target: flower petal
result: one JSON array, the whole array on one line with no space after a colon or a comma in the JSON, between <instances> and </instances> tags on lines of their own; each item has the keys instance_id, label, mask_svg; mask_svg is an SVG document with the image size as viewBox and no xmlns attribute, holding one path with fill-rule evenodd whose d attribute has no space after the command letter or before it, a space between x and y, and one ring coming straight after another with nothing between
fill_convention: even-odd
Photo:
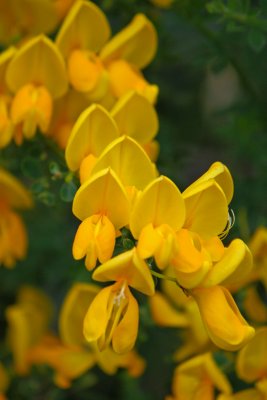
<instances>
[{"instance_id":1,"label":"flower petal","mask_svg":"<svg viewBox=\"0 0 267 400\"><path fill-rule=\"evenodd\" d=\"M254 336L254 329L250 326L247 323L242 316L230 293L226 288L218 286L208 288L196 288L191 290L191 294L195 299L198 305L202 318L203 322L212 341L219 347L225 350L232 351L238 350L240 348Z\"/></svg>"},{"instance_id":2,"label":"flower petal","mask_svg":"<svg viewBox=\"0 0 267 400\"><path fill-rule=\"evenodd\" d=\"M0 185L1 199L5 201L13 207L18 208L31 208L33 205L33 201L31 195L23 185L13 176L8 172L2 168L0 168Z\"/></svg>"},{"instance_id":3,"label":"flower petal","mask_svg":"<svg viewBox=\"0 0 267 400\"><path fill-rule=\"evenodd\" d=\"M112 344L113 348L116 353L121 354L128 352L134 347L138 332L139 314L139 310L137 301L131 293L128 287L125 290L125 294L128 299L128 305L125 313L122 319L117 326L114 331L112 339Z\"/></svg>"},{"instance_id":4,"label":"flower petal","mask_svg":"<svg viewBox=\"0 0 267 400\"><path fill-rule=\"evenodd\" d=\"M94 175L80 187L75 196L73 202L73 212L76 217L82 220L95 214L99 214L106 215L117 230L129 223L129 202L125 191L116 175L111 169L107 168Z\"/></svg>"},{"instance_id":5,"label":"flower petal","mask_svg":"<svg viewBox=\"0 0 267 400\"><path fill-rule=\"evenodd\" d=\"M183 227L197 233L205 239L210 237L219 235L224 229L227 224L228 216L228 207L226 198L222 190L215 180L212 179L202 182L197 185L192 185L184 191L182 195L185 201L186 213L186 219Z\"/></svg>"},{"instance_id":6,"label":"flower petal","mask_svg":"<svg viewBox=\"0 0 267 400\"><path fill-rule=\"evenodd\" d=\"M184 222L185 214L185 209L183 199L179 190L171 180L164 176L160 176L149 184L137 200L131 216L130 225L131 232L135 238L138 238L144 226L150 223L155 227L166 224L175 230L178 230Z\"/></svg>"},{"instance_id":7,"label":"flower petal","mask_svg":"<svg viewBox=\"0 0 267 400\"><path fill-rule=\"evenodd\" d=\"M97 281L104 282L108 281L112 281L127 280L128 285L145 294L149 296L154 295L154 282L149 269L145 261L140 258L137 253L136 249L132 249L117 256L111 259L97 268L94 272L92 277Z\"/></svg>"},{"instance_id":8,"label":"flower petal","mask_svg":"<svg viewBox=\"0 0 267 400\"><path fill-rule=\"evenodd\" d=\"M156 171L155 166L151 161L141 146L133 139L126 136L122 136L108 145L103 152L94 165L91 173L93 174L98 172L105 168L110 167L118 176L124 186L134 186L138 189L142 189L156 177Z\"/></svg>"},{"instance_id":9,"label":"flower petal","mask_svg":"<svg viewBox=\"0 0 267 400\"><path fill-rule=\"evenodd\" d=\"M99 51L110 36L110 28L106 17L99 7L97 7L92 1L79 1L81 0L75 2L64 21L58 34L56 39L56 43L63 55L67 57L73 49L78 48L95 52Z\"/></svg>"},{"instance_id":10,"label":"flower petal","mask_svg":"<svg viewBox=\"0 0 267 400\"><path fill-rule=\"evenodd\" d=\"M85 317L87 311L90 305L94 298L99 292L100 288L93 284L79 283L75 283L69 291L67 295L64 300L60 313L59 320L59 326L60 336L63 341L66 345L73 345L80 346L84 345L85 340L83 334L83 321Z\"/></svg>"},{"instance_id":11,"label":"flower petal","mask_svg":"<svg viewBox=\"0 0 267 400\"><path fill-rule=\"evenodd\" d=\"M65 156L68 167L73 171L77 170L81 164L83 159L90 154L98 157L107 145L119 136L119 133L116 125L109 113L101 106L97 104L93 104L81 113L74 126L70 135L66 149Z\"/></svg>"},{"instance_id":12,"label":"flower petal","mask_svg":"<svg viewBox=\"0 0 267 400\"><path fill-rule=\"evenodd\" d=\"M219 186L220 186L224 193L227 199L227 203L229 204L232 199L233 195L233 181L229 170L225 165L220 162L214 162L210 167L206 173L205 173L198 179L194 182L186 189L184 193L186 194L186 192L192 189L199 184L211 180L209 179L214 179Z\"/></svg>"},{"instance_id":13,"label":"flower petal","mask_svg":"<svg viewBox=\"0 0 267 400\"><path fill-rule=\"evenodd\" d=\"M122 58L140 68L143 68L150 63L154 56L157 48L157 36L155 28L145 15L141 14L137 14L130 23L109 41L101 51L101 58L106 62L116 59Z\"/></svg>"},{"instance_id":14,"label":"flower petal","mask_svg":"<svg viewBox=\"0 0 267 400\"><path fill-rule=\"evenodd\" d=\"M160 292L156 292L155 295L149 298L149 303L151 312L153 319L159 326L172 327L186 327L189 325L189 321L184 312L179 311L172 306Z\"/></svg>"},{"instance_id":15,"label":"flower petal","mask_svg":"<svg viewBox=\"0 0 267 400\"><path fill-rule=\"evenodd\" d=\"M202 286L213 286L222 283L228 285L234 284L239 282L240 276L245 277L251 271L252 265L252 257L250 252L248 248L244 242L239 239L234 239L231 243L227 249L226 247L223 257L216 263L213 266L203 282L202 281Z\"/></svg>"},{"instance_id":16,"label":"flower petal","mask_svg":"<svg viewBox=\"0 0 267 400\"><path fill-rule=\"evenodd\" d=\"M46 87L54 98L62 96L67 90L68 85L67 76L63 59L55 44L48 38L43 35L40 35L30 40L18 50L7 68L6 76L7 84L14 93L24 85L30 83L37 83Z\"/></svg>"},{"instance_id":17,"label":"flower petal","mask_svg":"<svg viewBox=\"0 0 267 400\"><path fill-rule=\"evenodd\" d=\"M111 114L118 126L121 135L125 135L130 136L138 142L143 144L148 142L154 138L158 131L159 127L157 114L151 103L143 96L134 91L131 91L120 98L112 109Z\"/></svg>"}]
</instances>

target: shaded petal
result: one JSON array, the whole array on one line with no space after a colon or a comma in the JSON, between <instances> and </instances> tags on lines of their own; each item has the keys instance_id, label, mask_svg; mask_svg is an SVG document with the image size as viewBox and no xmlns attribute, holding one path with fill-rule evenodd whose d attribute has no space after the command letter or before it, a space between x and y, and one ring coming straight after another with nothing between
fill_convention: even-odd
<instances>
[{"instance_id":1,"label":"shaded petal","mask_svg":"<svg viewBox=\"0 0 267 400\"><path fill-rule=\"evenodd\" d=\"M118 126L121 135L124 134L130 136L140 143L146 143L153 139L157 133L159 128L157 113L151 103L143 96L134 91L131 91L120 98L112 109L111 114Z\"/></svg>"},{"instance_id":2,"label":"shaded petal","mask_svg":"<svg viewBox=\"0 0 267 400\"><path fill-rule=\"evenodd\" d=\"M148 185L136 201L131 217L130 224L130 228L132 233L135 238L138 238L143 227L150 223L155 227L166 224L175 230L179 229L184 222L185 214L185 209L183 199L179 190L171 180L164 176L160 176Z\"/></svg>"},{"instance_id":3,"label":"shaded petal","mask_svg":"<svg viewBox=\"0 0 267 400\"><path fill-rule=\"evenodd\" d=\"M155 295L149 298L149 303L151 312L153 319L158 325L168 327L186 327L189 325L189 321L185 313L178 310L174 308L160 292L156 292Z\"/></svg>"},{"instance_id":4,"label":"shaded petal","mask_svg":"<svg viewBox=\"0 0 267 400\"><path fill-rule=\"evenodd\" d=\"M220 186L226 197L228 205L232 199L233 195L233 181L229 170L225 165L220 162L214 162L210 167L206 173L205 173L198 179L194 182L185 190L184 195L187 191L191 191L194 188L199 184L211 180L209 179L214 179L219 186Z\"/></svg>"},{"instance_id":5,"label":"shaded petal","mask_svg":"<svg viewBox=\"0 0 267 400\"><path fill-rule=\"evenodd\" d=\"M141 146L133 139L127 136L123 136L115 140L107 146L96 162L92 170L92 174L96 173L109 166L118 176L124 186L134 186L138 189L142 189L156 177L156 171L155 166L151 161Z\"/></svg>"},{"instance_id":6,"label":"shaded petal","mask_svg":"<svg viewBox=\"0 0 267 400\"><path fill-rule=\"evenodd\" d=\"M137 14L130 23L110 40L101 51L101 58L106 62L116 59L122 58L140 68L143 68L150 63L154 56L157 48L157 34L155 29L151 22L142 14Z\"/></svg>"},{"instance_id":7,"label":"shaded petal","mask_svg":"<svg viewBox=\"0 0 267 400\"><path fill-rule=\"evenodd\" d=\"M239 239L234 239L231 243L228 248L226 248L223 256L220 261L214 264L210 271L202 283L203 286L213 286L218 284L222 282L227 285L238 283L240 280L240 276L245 277L251 271L252 265L252 257L250 252L247 246L243 241Z\"/></svg>"},{"instance_id":8,"label":"shaded petal","mask_svg":"<svg viewBox=\"0 0 267 400\"><path fill-rule=\"evenodd\" d=\"M203 322L212 341L219 347L225 350L232 351L238 350L240 348L254 336L254 329L250 326L247 323L242 316L229 291L225 288L219 286L215 286L210 288L196 288L191 290L191 294L195 299L198 305L202 318Z\"/></svg>"},{"instance_id":9,"label":"shaded petal","mask_svg":"<svg viewBox=\"0 0 267 400\"><path fill-rule=\"evenodd\" d=\"M236 368L238 376L243 380L247 382L253 382L260 379L267 374L267 360L266 356L267 352L267 327L262 327L257 330L254 337L241 349L238 355L236 363Z\"/></svg>"},{"instance_id":10,"label":"shaded petal","mask_svg":"<svg viewBox=\"0 0 267 400\"><path fill-rule=\"evenodd\" d=\"M94 298L91 303L87 312L84 319L83 331L85 339L90 342L98 340L101 336L105 334L110 316L112 310L110 309L109 304L110 297L114 289L114 285L101 289L98 294Z\"/></svg>"},{"instance_id":11,"label":"shaded petal","mask_svg":"<svg viewBox=\"0 0 267 400\"><path fill-rule=\"evenodd\" d=\"M30 40L16 52L7 69L6 76L7 83L10 89L15 92L27 83L37 83L46 87L54 98L62 96L67 90L68 84L64 61L55 44L48 38L43 35L40 35Z\"/></svg>"},{"instance_id":12,"label":"shaded petal","mask_svg":"<svg viewBox=\"0 0 267 400\"><path fill-rule=\"evenodd\" d=\"M101 106L97 104L93 104L81 113L73 128L67 144L65 155L66 161L69 168L74 171L78 169L81 164L83 159L90 154L91 154L97 157L100 155L107 145L119 136L119 133L116 125L113 119L107 111Z\"/></svg>"},{"instance_id":13,"label":"shaded petal","mask_svg":"<svg viewBox=\"0 0 267 400\"><path fill-rule=\"evenodd\" d=\"M156 229L154 229L152 224L150 223L143 228L140 234L137 246L137 251L139 255L142 259L145 259L153 256L156 250L160 245L162 242L162 238L158 233Z\"/></svg>"},{"instance_id":14,"label":"shaded petal","mask_svg":"<svg viewBox=\"0 0 267 400\"><path fill-rule=\"evenodd\" d=\"M106 215L117 230L128 224L129 218L129 202L125 191L116 175L111 169L107 168L94 175L80 187L75 196L73 202L73 212L76 217L82 220L92 215L97 214Z\"/></svg>"},{"instance_id":15,"label":"shaded petal","mask_svg":"<svg viewBox=\"0 0 267 400\"><path fill-rule=\"evenodd\" d=\"M100 282L113 281L126 280L129 286L130 286L141 292L150 296L154 294L154 282L149 269L145 261L140 258L137 253L135 248L131 250L123 253L111 259L97 268L94 272L92 278Z\"/></svg>"},{"instance_id":16,"label":"shaded petal","mask_svg":"<svg viewBox=\"0 0 267 400\"><path fill-rule=\"evenodd\" d=\"M131 293L127 286L124 293L128 299L128 305L125 313L113 332L112 343L113 348L116 353L120 354L128 352L134 347L138 332L139 316L139 310L137 301Z\"/></svg>"},{"instance_id":17,"label":"shaded petal","mask_svg":"<svg viewBox=\"0 0 267 400\"><path fill-rule=\"evenodd\" d=\"M67 345L73 345L82 346L85 341L83 334L83 322L87 311L90 305L94 298L99 292L100 288L93 284L79 283L75 283L69 291L66 296L60 311L59 322L59 326L60 336L63 342Z\"/></svg>"},{"instance_id":18,"label":"shaded petal","mask_svg":"<svg viewBox=\"0 0 267 400\"><path fill-rule=\"evenodd\" d=\"M198 237L187 230L181 229L176 235L176 242L177 248L176 253L172 260L171 259L171 264L174 270L177 280L182 287L187 288L191 288L196 286L200 284L208 272L212 265L212 264L206 253L201 246L200 241Z\"/></svg>"},{"instance_id":19,"label":"shaded petal","mask_svg":"<svg viewBox=\"0 0 267 400\"><path fill-rule=\"evenodd\" d=\"M189 188L184 191L182 195L185 201L186 213L186 218L184 228L186 228L197 233L205 239L210 237L219 235L224 229L227 223L228 217L228 207L226 198L222 190L215 180L210 179L209 181L204 181L197 185Z\"/></svg>"},{"instance_id":20,"label":"shaded petal","mask_svg":"<svg viewBox=\"0 0 267 400\"><path fill-rule=\"evenodd\" d=\"M78 48L98 52L110 36L110 28L106 17L99 7L97 7L92 1L76 1L66 17L56 38L56 43L63 55L67 57L73 49Z\"/></svg>"},{"instance_id":21,"label":"shaded petal","mask_svg":"<svg viewBox=\"0 0 267 400\"><path fill-rule=\"evenodd\" d=\"M1 200L7 202L11 206L17 208L31 208L33 205L33 201L30 192L12 175L4 169L0 167L0 184Z\"/></svg>"}]
</instances>

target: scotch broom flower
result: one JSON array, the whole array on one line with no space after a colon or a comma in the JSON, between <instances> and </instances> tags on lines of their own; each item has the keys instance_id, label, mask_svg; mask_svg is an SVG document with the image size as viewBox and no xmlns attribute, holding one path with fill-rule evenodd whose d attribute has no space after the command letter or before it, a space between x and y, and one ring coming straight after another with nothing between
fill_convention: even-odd
<instances>
[{"instance_id":1,"label":"scotch broom flower","mask_svg":"<svg viewBox=\"0 0 267 400\"><path fill-rule=\"evenodd\" d=\"M86 256L85 264L89 270L95 268L97 258L103 263L111 258L115 244L116 231L128 224L129 220L130 207L126 192L124 188L114 172L110 168L106 168L93 176L81 186L74 197L73 206L73 212L76 217L83 221L79 227L73 245L73 255L75 259L80 259Z\"/></svg>"},{"instance_id":2,"label":"scotch broom flower","mask_svg":"<svg viewBox=\"0 0 267 400\"><path fill-rule=\"evenodd\" d=\"M20 48L12 59L7 68L6 77L7 84L10 90L15 94L11 106L11 117L12 121L17 127L15 138L17 144L21 144L24 135L28 139L34 136L37 126L45 134L48 130L53 110L53 99L60 97L67 91L67 79L64 61L60 53L54 43L44 35L40 35L30 40Z\"/></svg>"},{"instance_id":3,"label":"scotch broom flower","mask_svg":"<svg viewBox=\"0 0 267 400\"><path fill-rule=\"evenodd\" d=\"M214 398L215 390L228 394L230 394L232 390L230 383L227 378L218 367L212 357L211 353L205 353L180 364L175 370L173 380L173 397L167 397L166 400L177 400L181 399L186 400L213 400Z\"/></svg>"},{"instance_id":4,"label":"scotch broom flower","mask_svg":"<svg viewBox=\"0 0 267 400\"><path fill-rule=\"evenodd\" d=\"M154 256L158 267L162 269L167 267L175 251L175 231L181 228L184 222L185 214L185 209L183 199L179 190L171 180L164 176L160 176L149 184L139 196L132 211L130 222L130 229L133 235L138 241L137 249L140 256L145 259Z\"/></svg>"}]
</instances>

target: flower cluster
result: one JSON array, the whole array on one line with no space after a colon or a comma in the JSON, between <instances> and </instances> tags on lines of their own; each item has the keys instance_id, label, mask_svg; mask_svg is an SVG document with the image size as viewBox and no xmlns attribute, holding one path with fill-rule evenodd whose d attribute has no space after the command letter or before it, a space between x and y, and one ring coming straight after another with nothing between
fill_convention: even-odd
<instances>
[{"instance_id":1,"label":"flower cluster","mask_svg":"<svg viewBox=\"0 0 267 400\"><path fill-rule=\"evenodd\" d=\"M38 5L32 0L16 0L0 5L0 42L9 45L0 55L0 148L5 148L14 142L17 146L41 133L58 145L60 156L64 149L66 174L80 183L73 199L72 212L80 222L73 241L72 252L74 260L84 260L86 282L75 282L67 293L59 310L57 334L52 331L53 301L42 291L27 285L20 287L14 302L6 307L7 347L13 359L7 362L9 369L0 360L0 400L8 390L10 375L27 376L33 366L47 365L52 369L55 384L62 389L68 389L74 381L96 365L107 375L114 375L121 367L132 377L139 377L145 369L146 361L137 351L140 311L140 302L145 303L153 326L179 329L179 343L172 359L180 364L174 370L172 393L166 400L214 400L217 391L217 400L266 399L267 383L266 345L267 341L267 316L266 301L260 293L259 287L267 288L267 230L262 227L257 230L249 245L239 238L223 243L234 223L234 214L230 207L234 190L232 175L222 162L216 161L201 176L182 191L169 177L159 174L156 164L160 147L156 139L159 129L159 121L155 106L159 87L148 82L142 72L154 57L157 46L157 36L154 26L144 14L137 14L127 26L113 36L106 16L95 3L85 0L42 0ZM27 234L21 218L15 210L31 208L34 202L25 187L6 170L0 167L0 263L9 268L25 257L27 249ZM235 366L237 376L249 386L234 394L232 385L216 356L223 356L225 362ZM173 1L151 0L157 7L168 8ZM242 293L242 301L238 302L238 293ZM256 262L253 269L252 254ZM237 356L230 352L239 351Z\"/></svg>"}]
</instances>

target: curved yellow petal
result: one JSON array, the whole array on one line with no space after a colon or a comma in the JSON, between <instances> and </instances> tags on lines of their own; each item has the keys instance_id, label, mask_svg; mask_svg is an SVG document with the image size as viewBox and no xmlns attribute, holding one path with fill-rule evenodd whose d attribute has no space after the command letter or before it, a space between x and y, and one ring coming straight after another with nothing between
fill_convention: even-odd
<instances>
[{"instance_id":1,"label":"curved yellow petal","mask_svg":"<svg viewBox=\"0 0 267 400\"><path fill-rule=\"evenodd\" d=\"M13 207L18 208L29 208L33 206L33 201L31 195L23 185L12 175L8 172L2 168L0 168L0 184L1 200L6 202Z\"/></svg>"},{"instance_id":2,"label":"curved yellow petal","mask_svg":"<svg viewBox=\"0 0 267 400\"><path fill-rule=\"evenodd\" d=\"M6 70L8 65L16 53L17 49L14 47L12 46L7 49L0 54L0 78L1 90L1 94L4 93L8 90L6 83L5 74L6 76Z\"/></svg>"},{"instance_id":3,"label":"curved yellow petal","mask_svg":"<svg viewBox=\"0 0 267 400\"><path fill-rule=\"evenodd\" d=\"M124 186L135 186L136 188L141 190L156 177L156 171L155 167L141 146L133 139L126 136L122 136L111 143L107 146L92 168L92 174L94 174L109 166L117 175Z\"/></svg>"},{"instance_id":4,"label":"curved yellow petal","mask_svg":"<svg viewBox=\"0 0 267 400\"><path fill-rule=\"evenodd\" d=\"M219 235L224 229L227 224L228 218L228 207L226 198L223 191L213 178L209 180L204 181L192 187L187 188L182 194L185 203L186 211L186 217L184 227L192 231L197 233L205 239L210 237Z\"/></svg>"},{"instance_id":5,"label":"curved yellow petal","mask_svg":"<svg viewBox=\"0 0 267 400\"><path fill-rule=\"evenodd\" d=\"M267 230L265 227L261 226L256 230L251 239L249 244L249 248L250 248L255 259L255 261L260 261L267 257L267 250L266 252L267 246Z\"/></svg>"},{"instance_id":6,"label":"curved yellow petal","mask_svg":"<svg viewBox=\"0 0 267 400\"><path fill-rule=\"evenodd\" d=\"M65 156L68 167L74 171L79 168L84 158L90 154L98 157L107 145L119 136L119 133L116 125L109 113L101 106L97 104L93 104L81 113L81 114L74 125L66 147Z\"/></svg>"},{"instance_id":7,"label":"curved yellow petal","mask_svg":"<svg viewBox=\"0 0 267 400\"><path fill-rule=\"evenodd\" d=\"M101 51L101 58L106 62L116 59L122 58L140 68L143 68L150 63L156 53L157 45L157 34L155 29L151 22L142 14L137 14L130 23L109 41Z\"/></svg>"},{"instance_id":8,"label":"curved yellow petal","mask_svg":"<svg viewBox=\"0 0 267 400\"><path fill-rule=\"evenodd\" d=\"M94 298L99 292L100 288L93 284L79 283L75 283L71 288L67 294L65 298L62 306L60 311L59 322L59 328L60 336L62 340L66 345L81 346L84 344L85 340L83 334L83 321L87 311L90 305Z\"/></svg>"},{"instance_id":9,"label":"curved yellow petal","mask_svg":"<svg viewBox=\"0 0 267 400\"><path fill-rule=\"evenodd\" d=\"M198 305L204 325L212 341L219 347L225 350L232 351L238 350L254 336L254 329L250 326L247 323L242 316L230 293L226 288L218 286L214 286L209 288L196 288L191 290L191 294L195 299Z\"/></svg>"},{"instance_id":10,"label":"curved yellow petal","mask_svg":"<svg viewBox=\"0 0 267 400\"><path fill-rule=\"evenodd\" d=\"M128 287L125 288L125 294L128 299L128 305L126 311L121 320L118 324L114 330L112 340L112 346L115 352L119 354L127 353L134 347L136 340L138 332L139 316L139 310L137 301L131 293Z\"/></svg>"},{"instance_id":11,"label":"curved yellow petal","mask_svg":"<svg viewBox=\"0 0 267 400\"><path fill-rule=\"evenodd\" d=\"M266 356L267 352L267 326L260 328L256 331L255 335L250 342L245 345L240 351L237 358L236 364L236 368L238 376L243 380L247 382L253 382L260 379L267 374L267 360Z\"/></svg>"},{"instance_id":12,"label":"curved yellow petal","mask_svg":"<svg viewBox=\"0 0 267 400\"><path fill-rule=\"evenodd\" d=\"M73 202L73 212L76 217L82 220L95 214L99 214L106 215L117 230L129 223L129 214L130 210L129 203L125 190L116 175L111 169L107 168L94 175L79 188L75 195Z\"/></svg>"},{"instance_id":13,"label":"curved yellow petal","mask_svg":"<svg viewBox=\"0 0 267 400\"><path fill-rule=\"evenodd\" d=\"M154 229L153 225L150 223L143 228L140 234L137 246L137 249L138 253L142 259L145 259L153 256L156 250L160 245L162 242L162 238L158 233L156 229Z\"/></svg>"},{"instance_id":14,"label":"curved yellow petal","mask_svg":"<svg viewBox=\"0 0 267 400\"><path fill-rule=\"evenodd\" d=\"M258 292L257 288L254 284L253 286L246 287L243 300L243 307L248 318L251 322L251 320L261 324L266 323L267 323L267 308L261 297Z\"/></svg>"},{"instance_id":15,"label":"curved yellow petal","mask_svg":"<svg viewBox=\"0 0 267 400\"><path fill-rule=\"evenodd\" d=\"M166 224L175 230L178 230L184 222L185 214L185 208L182 196L179 190L171 180L164 176L161 176L150 183L136 201L131 217L130 224L130 229L134 237L138 238L144 226L150 223L155 227Z\"/></svg>"},{"instance_id":16,"label":"curved yellow petal","mask_svg":"<svg viewBox=\"0 0 267 400\"><path fill-rule=\"evenodd\" d=\"M256 389L252 388L254 389L246 389L238 392L231 395L222 394L218 396L217 400L265 400L261 393Z\"/></svg>"},{"instance_id":17,"label":"curved yellow petal","mask_svg":"<svg viewBox=\"0 0 267 400\"><path fill-rule=\"evenodd\" d=\"M184 312L179 311L172 306L167 300L160 292L156 292L155 295L149 298L149 303L152 317L156 324L160 326L171 327L187 327L189 324L189 320Z\"/></svg>"},{"instance_id":18,"label":"curved yellow petal","mask_svg":"<svg viewBox=\"0 0 267 400\"><path fill-rule=\"evenodd\" d=\"M175 255L171 261L171 265L175 273L177 280L182 287L187 288L192 288L200 284L210 269L212 264L210 260L202 247L198 236L193 234L189 230L182 229L177 232L176 237L176 245L177 249Z\"/></svg>"},{"instance_id":19,"label":"curved yellow petal","mask_svg":"<svg viewBox=\"0 0 267 400\"><path fill-rule=\"evenodd\" d=\"M109 281L115 281L126 280L128 285L145 294L149 296L154 295L154 282L149 269L145 261L140 258L137 253L135 248L126 252L122 253L103 264L97 268L94 272L92 276L96 281L104 282Z\"/></svg>"},{"instance_id":20,"label":"curved yellow petal","mask_svg":"<svg viewBox=\"0 0 267 400\"><path fill-rule=\"evenodd\" d=\"M114 289L114 284L99 291L99 293L95 296L90 305L84 318L83 331L85 339L89 342L93 342L97 340L105 333L112 309L108 307L111 294Z\"/></svg>"},{"instance_id":21,"label":"curved yellow petal","mask_svg":"<svg viewBox=\"0 0 267 400\"><path fill-rule=\"evenodd\" d=\"M201 183L209 181L210 179L214 179L219 186L220 186L226 197L228 205L232 199L233 195L233 180L229 170L225 165L220 162L214 162L210 167L203 175L194 182L184 191L185 195L187 191L191 191L194 188Z\"/></svg>"},{"instance_id":22,"label":"curved yellow petal","mask_svg":"<svg viewBox=\"0 0 267 400\"><path fill-rule=\"evenodd\" d=\"M93 52L98 52L109 38L110 34L110 28L106 17L99 7L97 7L92 1L82 1L80 0L75 2L73 6L66 17L56 38L56 43L62 54L66 57L70 54L72 50L79 48L80 49L89 50Z\"/></svg>"},{"instance_id":23,"label":"curved yellow petal","mask_svg":"<svg viewBox=\"0 0 267 400\"><path fill-rule=\"evenodd\" d=\"M226 248L224 254L220 260L216 263L213 266L203 282L202 281L202 286L213 286L219 284L223 282L224 285L229 285L237 283L240 281L240 276L245 277L251 271L252 265L252 257L250 252L248 248L244 242L239 239L234 239L230 244L228 248Z\"/></svg>"},{"instance_id":24,"label":"curved yellow petal","mask_svg":"<svg viewBox=\"0 0 267 400\"><path fill-rule=\"evenodd\" d=\"M135 91L131 91L120 98L112 109L111 114L118 126L121 135L127 135L132 137L138 142L143 144L148 142L154 138L158 131L159 127L157 114L151 103L143 96Z\"/></svg>"},{"instance_id":25,"label":"curved yellow petal","mask_svg":"<svg viewBox=\"0 0 267 400\"><path fill-rule=\"evenodd\" d=\"M10 89L15 92L25 85L31 83L45 86L54 98L62 96L67 90L68 84L64 61L55 44L48 38L43 35L40 35L30 40L18 50L8 66L6 76L7 83Z\"/></svg>"}]
</instances>

